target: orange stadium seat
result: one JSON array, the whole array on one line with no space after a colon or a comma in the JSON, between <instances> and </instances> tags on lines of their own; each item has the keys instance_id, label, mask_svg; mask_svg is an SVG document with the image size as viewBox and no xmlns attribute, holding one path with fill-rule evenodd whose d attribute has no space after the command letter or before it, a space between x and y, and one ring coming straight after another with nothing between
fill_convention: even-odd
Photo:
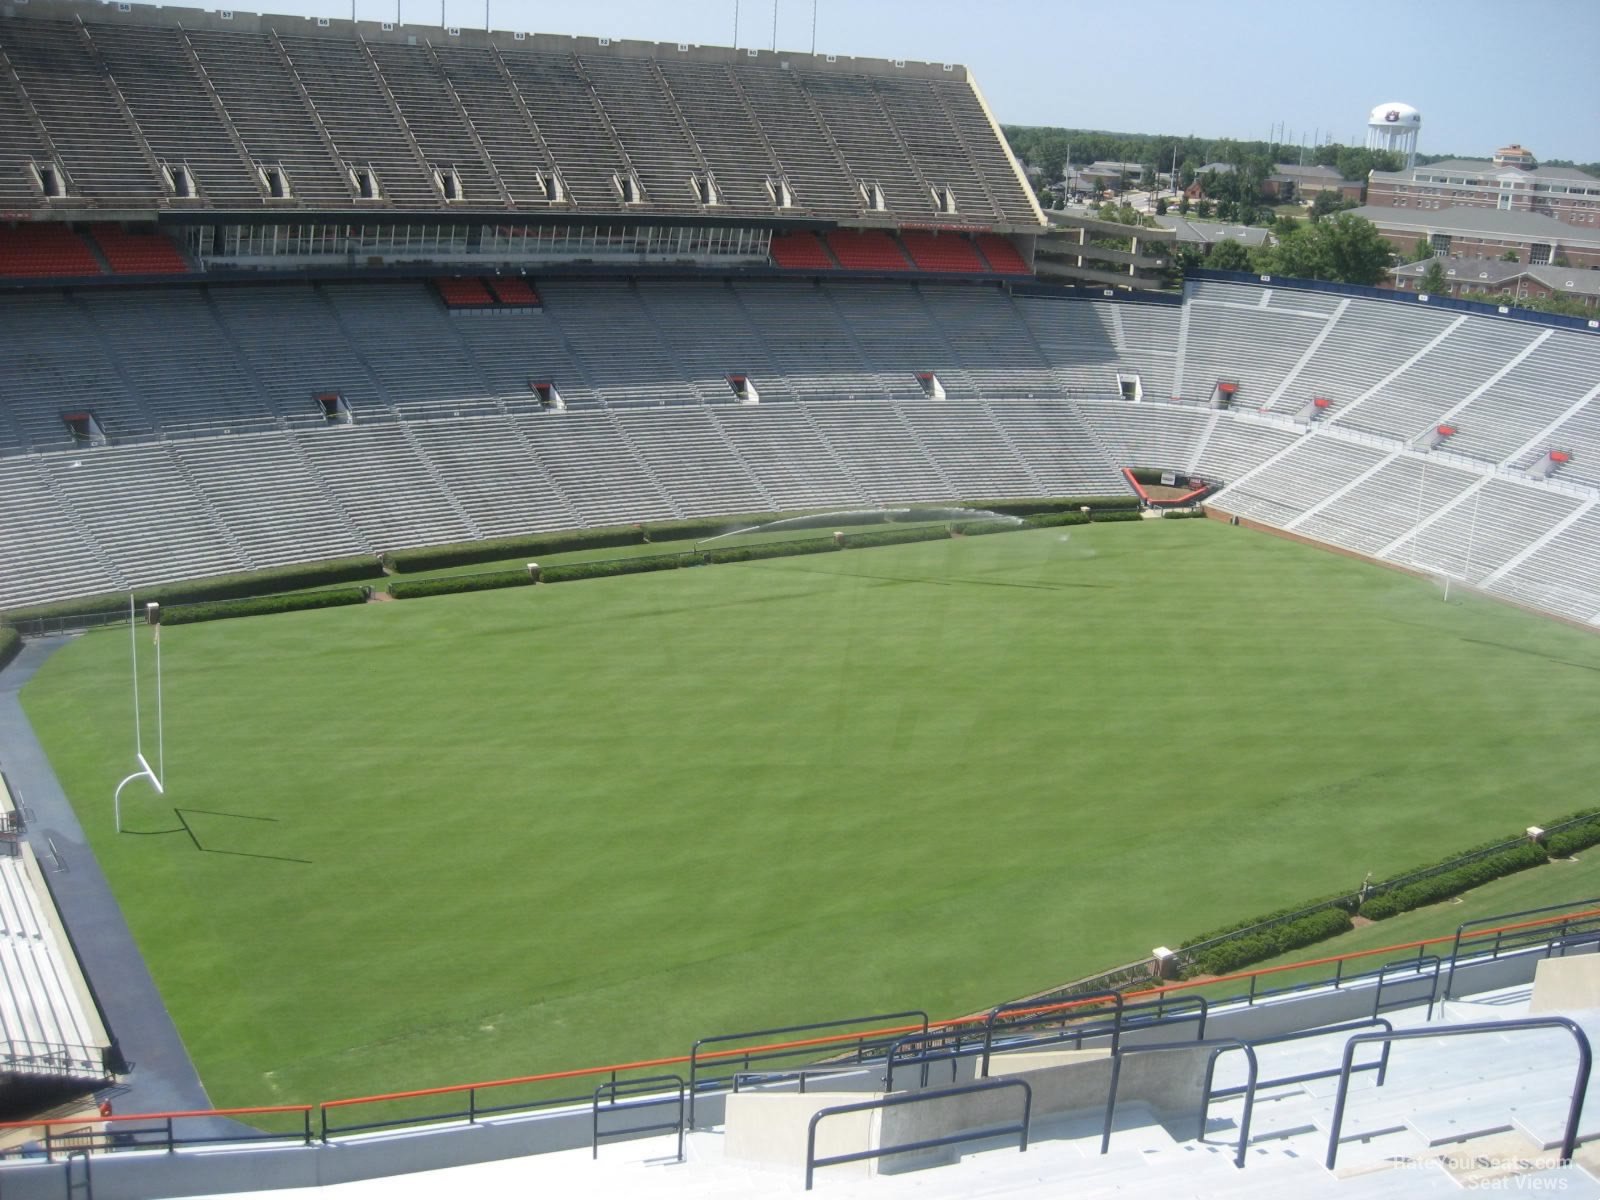
<instances>
[{"instance_id":1,"label":"orange stadium seat","mask_svg":"<svg viewBox=\"0 0 1600 1200\"><path fill-rule=\"evenodd\" d=\"M459 278L453 277L440 277L432 281L447 308L472 308L492 306L495 301L482 280L474 277Z\"/></svg>"},{"instance_id":2,"label":"orange stadium seat","mask_svg":"<svg viewBox=\"0 0 1600 1200\"><path fill-rule=\"evenodd\" d=\"M959 234L939 234L917 231L901 231L901 241L914 263L920 270L959 273L987 273L988 267L967 238Z\"/></svg>"},{"instance_id":3,"label":"orange stadium seat","mask_svg":"<svg viewBox=\"0 0 1600 1200\"><path fill-rule=\"evenodd\" d=\"M162 233L130 233L113 224L97 224L91 227L91 234L114 274L167 274L188 273L190 266L174 243Z\"/></svg>"},{"instance_id":4,"label":"orange stadium seat","mask_svg":"<svg viewBox=\"0 0 1600 1200\"><path fill-rule=\"evenodd\" d=\"M771 240L770 254L775 264L780 267L792 269L835 270L835 264L827 249L814 233L809 232L775 233Z\"/></svg>"},{"instance_id":5,"label":"orange stadium seat","mask_svg":"<svg viewBox=\"0 0 1600 1200\"><path fill-rule=\"evenodd\" d=\"M825 234L825 240L843 268L853 270L882 271L909 271L914 268L892 236L879 230L835 230Z\"/></svg>"},{"instance_id":6,"label":"orange stadium seat","mask_svg":"<svg viewBox=\"0 0 1600 1200\"><path fill-rule=\"evenodd\" d=\"M977 239L978 248L993 270L1002 274L1032 274L1031 270L1010 241L1001 236L993 234L980 234Z\"/></svg>"},{"instance_id":7,"label":"orange stadium seat","mask_svg":"<svg viewBox=\"0 0 1600 1200\"><path fill-rule=\"evenodd\" d=\"M12 228L0 227L0 276L81 276L102 274L101 268L92 251L82 238L63 224L36 224Z\"/></svg>"}]
</instances>

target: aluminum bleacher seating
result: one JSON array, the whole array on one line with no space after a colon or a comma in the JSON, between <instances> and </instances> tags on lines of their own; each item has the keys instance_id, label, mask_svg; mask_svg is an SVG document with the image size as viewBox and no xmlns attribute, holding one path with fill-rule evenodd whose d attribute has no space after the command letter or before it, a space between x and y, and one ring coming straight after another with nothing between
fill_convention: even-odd
<instances>
[{"instance_id":1,"label":"aluminum bleacher seating","mask_svg":"<svg viewBox=\"0 0 1600 1200\"><path fill-rule=\"evenodd\" d=\"M571 413L513 417L545 471L584 525L600 526L682 516L630 443L619 436L613 413L601 412Z\"/></svg>"},{"instance_id":2,"label":"aluminum bleacher seating","mask_svg":"<svg viewBox=\"0 0 1600 1200\"><path fill-rule=\"evenodd\" d=\"M1188 302L1189 319L1184 367L1184 398L1202 401L1209 400L1219 379L1234 380L1241 388L1235 403L1248 408L1264 408L1277 387L1326 327L1326 317L1243 303L1240 299L1212 300L1205 298L1217 295L1217 285L1206 283L1207 288Z\"/></svg>"},{"instance_id":3,"label":"aluminum bleacher seating","mask_svg":"<svg viewBox=\"0 0 1600 1200\"><path fill-rule=\"evenodd\" d=\"M642 184L646 206L653 210L698 211L704 206L695 189L695 178L705 174L705 165L662 78L650 59L592 55L576 60L579 73L586 80Z\"/></svg>"},{"instance_id":4,"label":"aluminum bleacher seating","mask_svg":"<svg viewBox=\"0 0 1600 1200\"><path fill-rule=\"evenodd\" d=\"M67 226L59 224L40 224L12 227L0 225L0 277L51 277L91 276L103 273L101 266L87 242Z\"/></svg>"},{"instance_id":5,"label":"aluminum bleacher seating","mask_svg":"<svg viewBox=\"0 0 1600 1200\"><path fill-rule=\"evenodd\" d=\"M32 19L7 21L0 28L0 43L72 182L72 194L101 205L137 207L141 199L163 193L149 150L119 105L109 76L91 54L86 34L77 22Z\"/></svg>"},{"instance_id":6,"label":"aluminum bleacher seating","mask_svg":"<svg viewBox=\"0 0 1600 1200\"><path fill-rule=\"evenodd\" d=\"M0 609L23 603L38 603L105 592L124 586L124 581L84 528L74 520L39 459L31 457L7 457L0 472L0 512L5 513L5 531L0 540Z\"/></svg>"},{"instance_id":7,"label":"aluminum bleacher seating","mask_svg":"<svg viewBox=\"0 0 1600 1200\"><path fill-rule=\"evenodd\" d=\"M977 169L961 135L941 99L942 85L928 79L873 79L873 90L903 143L917 173L930 190L928 206L932 207L932 190L937 188L942 203L947 188L955 208L947 216L984 221L1005 219L983 174ZM1008 172L997 177L1002 184L1015 178Z\"/></svg>"},{"instance_id":8,"label":"aluminum bleacher seating","mask_svg":"<svg viewBox=\"0 0 1600 1200\"><path fill-rule=\"evenodd\" d=\"M1600 619L1600 556L1593 551L1600 542L1600 508L1591 506L1571 524L1487 586L1494 591L1539 608L1589 622Z\"/></svg>"},{"instance_id":9,"label":"aluminum bleacher seating","mask_svg":"<svg viewBox=\"0 0 1600 1200\"><path fill-rule=\"evenodd\" d=\"M979 400L950 400L942 402L905 405L900 409L922 449L952 487L955 497L1010 497L1042 494L1046 489L994 417L992 407Z\"/></svg>"},{"instance_id":10,"label":"aluminum bleacher seating","mask_svg":"<svg viewBox=\"0 0 1600 1200\"><path fill-rule=\"evenodd\" d=\"M779 209L766 181L778 182L785 171L742 95L735 87L730 67L722 64L661 59L655 63L667 92L692 133L700 154L715 181L720 202L736 210L775 212Z\"/></svg>"},{"instance_id":11,"label":"aluminum bleacher seating","mask_svg":"<svg viewBox=\"0 0 1600 1200\"><path fill-rule=\"evenodd\" d=\"M1497 478L1490 478L1480 486L1468 488L1406 536L1386 557L1475 584L1480 583L1534 540L1585 502L1576 497Z\"/></svg>"},{"instance_id":12,"label":"aluminum bleacher seating","mask_svg":"<svg viewBox=\"0 0 1600 1200\"><path fill-rule=\"evenodd\" d=\"M556 167L513 83L501 69L494 50L431 44L428 49L445 83L461 106L472 131L490 159L494 173L512 202L519 206L546 206L553 200L545 182ZM396 94L407 96L413 108L420 101L420 83ZM462 176L469 202L473 197L472 175ZM445 129L450 145L456 144L457 132ZM385 55L377 56L381 65L391 60Z\"/></svg>"},{"instance_id":13,"label":"aluminum bleacher seating","mask_svg":"<svg viewBox=\"0 0 1600 1200\"><path fill-rule=\"evenodd\" d=\"M547 282L544 292L546 311L557 319L576 356L605 364L605 374L598 387L602 400L611 405L691 404L722 396L703 397L693 383L684 380L672 364L672 356L638 290L625 282Z\"/></svg>"},{"instance_id":14,"label":"aluminum bleacher seating","mask_svg":"<svg viewBox=\"0 0 1600 1200\"><path fill-rule=\"evenodd\" d=\"M764 405L753 407L725 407L712 410L712 416L730 446L774 506L781 511L867 503L867 498L844 464L822 436L803 405Z\"/></svg>"},{"instance_id":15,"label":"aluminum bleacher seating","mask_svg":"<svg viewBox=\"0 0 1600 1200\"><path fill-rule=\"evenodd\" d=\"M1227 483L1237 479L1303 436L1303 432L1250 419L1244 415L1217 412L1210 433L1203 434L1190 470L1209 480Z\"/></svg>"},{"instance_id":16,"label":"aluminum bleacher seating","mask_svg":"<svg viewBox=\"0 0 1600 1200\"><path fill-rule=\"evenodd\" d=\"M1018 296L1015 303L1027 327L1050 363L1058 388L1111 396L1118 396L1118 357L1107 306L1095 302Z\"/></svg>"},{"instance_id":17,"label":"aluminum bleacher seating","mask_svg":"<svg viewBox=\"0 0 1600 1200\"><path fill-rule=\"evenodd\" d=\"M752 112L792 188L797 214L822 213L857 215L864 211L864 203L837 141L832 136L797 73L762 64L741 65L729 69L733 86Z\"/></svg>"},{"instance_id":18,"label":"aluminum bleacher seating","mask_svg":"<svg viewBox=\"0 0 1600 1200\"><path fill-rule=\"evenodd\" d=\"M223 209L259 207L263 196L252 165L239 151L191 59L182 29L92 21L86 25L95 49L109 71L158 162L188 170L190 196L172 195L173 203L205 203Z\"/></svg>"},{"instance_id":19,"label":"aluminum bleacher seating","mask_svg":"<svg viewBox=\"0 0 1600 1200\"><path fill-rule=\"evenodd\" d=\"M538 128L572 200L579 208L609 210L619 208L622 200L614 178L629 173L630 162L603 115L595 95L573 57L500 51L498 56L525 103L538 111Z\"/></svg>"},{"instance_id":20,"label":"aluminum bleacher seating","mask_svg":"<svg viewBox=\"0 0 1600 1200\"><path fill-rule=\"evenodd\" d=\"M1016 448L1031 475L1043 485L1048 495L1069 496L1125 494L1127 490L1123 477L1104 452L1076 404L1022 399L987 402L990 412L1009 444Z\"/></svg>"},{"instance_id":21,"label":"aluminum bleacher seating","mask_svg":"<svg viewBox=\"0 0 1600 1200\"><path fill-rule=\"evenodd\" d=\"M1114 466L1153 468L1183 472L1187 470L1210 416L1206 411L1192 408L1179 409L1163 405L1132 404L1122 401L1084 401L1077 405Z\"/></svg>"},{"instance_id":22,"label":"aluminum bleacher seating","mask_svg":"<svg viewBox=\"0 0 1600 1200\"><path fill-rule=\"evenodd\" d=\"M1382 449L1327 436L1301 438L1285 455L1269 461L1254 472L1233 482L1212 501L1225 511L1281 527L1290 524L1307 509L1345 486L1388 456Z\"/></svg>"},{"instance_id":23,"label":"aluminum bleacher seating","mask_svg":"<svg viewBox=\"0 0 1600 1200\"><path fill-rule=\"evenodd\" d=\"M702 515L761 512L774 508L774 503L741 461L707 408L693 408L685 411L639 410L612 414L617 428L680 513Z\"/></svg>"},{"instance_id":24,"label":"aluminum bleacher seating","mask_svg":"<svg viewBox=\"0 0 1600 1200\"><path fill-rule=\"evenodd\" d=\"M849 270L899 272L912 270L913 266L892 236L880 230L833 230L824 235L825 241L842 268Z\"/></svg>"},{"instance_id":25,"label":"aluminum bleacher seating","mask_svg":"<svg viewBox=\"0 0 1600 1200\"><path fill-rule=\"evenodd\" d=\"M877 377L868 371L846 325L825 292L813 284L786 282L735 282L732 289L757 328L761 330L772 359L797 397L804 399L830 399L846 397L884 395Z\"/></svg>"},{"instance_id":26,"label":"aluminum bleacher seating","mask_svg":"<svg viewBox=\"0 0 1600 1200\"><path fill-rule=\"evenodd\" d=\"M1564 418L1600 380L1600 347L1593 339L1573 332L1556 331L1520 363L1448 420L1456 433L1447 440L1443 449L1491 462L1510 462L1516 455L1523 466L1549 448L1538 443L1538 434ZM1562 478L1582 477L1580 471L1563 473ZM1533 439L1535 448L1517 455Z\"/></svg>"},{"instance_id":27,"label":"aluminum bleacher seating","mask_svg":"<svg viewBox=\"0 0 1600 1200\"><path fill-rule=\"evenodd\" d=\"M1453 314L1397 305L1371 302L1351 305L1330 327L1326 337L1296 374L1273 410L1294 413L1316 396L1331 399L1335 413L1378 385L1455 321Z\"/></svg>"},{"instance_id":28,"label":"aluminum bleacher seating","mask_svg":"<svg viewBox=\"0 0 1600 1200\"><path fill-rule=\"evenodd\" d=\"M417 446L478 530L486 537L506 536L532 531L576 528L582 522L541 466L520 424L494 415L411 422L410 427Z\"/></svg>"},{"instance_id":29,"label":"aluminum bleacher seating","mask_svg":"<svg viewBox=\"0 0 1600 1200\"><path fill-rule=\"evenodd\" d=\"M166 235L157 232L129 233L116 224L97 224L91 227L91 236L115 274L183 274L189 271L189 264L177 247Z\"/></svg>"},{"instance_id":30,"label":"aluminum bleacher seating","mask_svg":"<svg viewBox=\"0 0 1600 1200\"><path fill-rule=\"evenodd\" d=\"M332 158L288 64L268 36L193 29L184 33L235 130L256 163L283 169L289 195L307 205L348 206L353 199L352 187L342 166Z\"/></svg>"},{"instance_id":31,"label":"aluminum bleacher seating","mask_svg":"<svg viewBox=\"0 0 1600 1200\"><path fill-rule=\"evenodd\" d=\"M913 164L886 113L871 79L867 76L797 71L816 111L820 114L854 179L881 189L887 214L902 219L925 219L935 212L931 189Z\"/></svg>"},{"instance_id":32,"label":"aluminum bleacher seating","mask_svg":"<svg viewBox=\"0 0 1600 1200\"><path fill-rule=\"evenodd\" d=\"M918 500L949 500L957 498L957 490L913 438L898 405L867 401L843 401L808 405L810 417L868 499L883 505Z\"/></svg>"},{"instance_id":33,"label":"aluminum bleacher seating","mask_svg":"<svg viewBox=\"0 0 1600 1200\"><path fill-rule=\"evenodd\" d=\"M369 41L363 44L428 167L443 172L453 171L461 187L451 199L479 210L500 206L504 200L495 164L487 159L474 140L475 130L463 119L456 106L451 89L428 47ZM336 138L343 149L344 139Z\"/></svg>"},{"instance_id":34,"label":"aluminum bleacher seating","mask_svg":"<svg viewBox=\"0 0 1600 1200\"><path fill-rule=\"evenodd\" d=\"M1477 480L1474 475L1416 455L1400 455L1387 462L1380 470L1292 527L1294 531L1364 553L1373 554L1462 493Z\"/></svg>"},{"instance_id":35,"label":"aluminum bleacher seating","mask_svg":"<svg viewBox=\"0 0 1600 1200\"><path fill-rule=\"evenodd\" d=\"M637 294L642 304L647 309L680 378L688 382L706 402L720 404L736 399L728 377L741 374L754 382L762 403L794 398L783 374L775 365L761 335L730 286L723 282L640 284Z\"/></svg>"},{"instance_id":36,"label":"aluminum bleacher seating","mask_svg":"<svg viewBox=\"0 0 1600 1200\"><path fill-rule=\"evenodd\" d=\"M457 322L441 320L442 307L430 292L409 284L381 285L331 284L321 287L350 343L360 347L362 356L379 385L381 396L391 404L452 401L467 397L488 395L488 387L463 346Z\"/></svg>"},{"instance_id":37,"label":"aluminum bleacher seating","mask_svg":"<svg viewBox=\"0 0 1600 1200\"><path fill-rule=\"evenodd\" d=\"M900 241L918 269L966 274L986 273L987 265L970 240L959 234L939 234L917 231L902 231Z\"/></svg>"}]
</instances>

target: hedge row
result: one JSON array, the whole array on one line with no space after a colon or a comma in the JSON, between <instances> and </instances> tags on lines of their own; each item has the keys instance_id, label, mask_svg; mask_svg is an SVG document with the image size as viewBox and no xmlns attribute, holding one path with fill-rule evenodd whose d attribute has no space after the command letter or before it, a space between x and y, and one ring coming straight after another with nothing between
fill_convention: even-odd
<instances>
[{"instance_id":1,"label":"hedge row","mask_svg":"<svg viewBox=\"0 0 1600 1200\"><path fill-rule=\"evenodd\" d=\"M831 537L807 538L714 549L706 551L706 560L713 564L720 564L836 551L839 547Z\"/></svg>"},{"instance_id":2,"label":"hedge row","mask_svg":"<svg viewBox=\"0 0 1600 1200\"><path fill-rule=\"evenodd\" d=\"M165 606L235 599L380 578L384 572L376 558L362 556L214 577L135 590L135 603L141 610L146 603L155 602ZM123 592L6 610L5 619L14 623L126 609L127 595Z\"/></svg>"},{"instance_id":3,"label":"hedge row","mask_svg":"<svg viewBox=\"0 0 1600 1200\"><path fill-rule=\"evenodd\" d=\"M1167 509L1162 511L1163 519L1206 519L1208 515L1203 509Z\"/></svg>"},{"instance_id":4,"label":"hedge row","mask_svg":"<svg viewBox=\"0 0 1600 1200\"><path fill-rule=\"evenodd\" d=\"M982 536L992 534L1012 532L1022 527L1008 522L992 520L963 521L952 525L951 530L964 536Z\"/></svg>"},{"instance_id":5,"label":"hedge row","mask_svg":"<svg viewBox=\"0 0 1600 1200\"><path fill-rule=\"evenodd\" d=\"M1063 512L1077 512L1085 506L1097 511L1134 508L1139 508L1140 500L1134 494L1067 498L977 499L964 502L967 507L1009 515L1022 516Z\"/></svg>"},{"instance_id":6,"label":"hedge row","mask_svg":"<svg viewBox=\"0 0 1600 1200\"><path fill-rule=\"evenodd\" d=\"M1063 512L1033 514L1024 518L1025 526L1032 528L1070 526L1090 524L1090 516L1079 512Z\"/></svg>"},{"instance_id":7,"label":"hedge row","mask_svg":"<svg viewBox=\"0 0 1600 1200\"><path fill-rule=\"evenodd\" d=\"M1136 508L1107 511L1097 511L1091 514L1091 523L1102 523L1126 521L1138 521L1143 519L1143 513Z\"/></svg>"},{"instance_id":8,"label":"hedge row","mask_svg":"<svg viewBox=\"0 0 1600 1200\"><path fill-rule=\"evenodd\" d=\"M1439 874L1376 896L1363 903L1360 912L1363 917L1378 920L1450 898L1495 879L1548 862L1548 854L1543 846L1530 842L1513 849L1481 859L1460 868Z\"/></svg>"},{"instance_id":9,"label":"hedge row","mask_svg":"<svg viewBox=\"0 0 1600 1200\"><path fill-rule=\"evenodd\" d=\"M317 591L264 596L183 605L162 609L162 624L174 625L241 617L366 603L371 594L371 588L363 586L348 586Z\"/></svg>"},{"instance_id":10,"label":"hedge row","mask_svg":"<svg viewBox=\"0 0 1600 1200\"><path fill-rule=\"evenodd\" d=\"M950 534L944 525L924 525L876 529L860 532L846 533L844 540L847 547L858 548L947 539Z\"/></svg>"},{"instance_id":11,"label":"hedge row","mask_svg":"<svg viewBox=\"0 0 1600 1200\"><path fill-rule=\"evenodd\" d=\"M555 583L619 575L675 569L687 566L701 565L705 560L701 554L692 552L665 555L639 556L626 558L555 564L541 569L542 582Z\"/></svg>"},{"instance_id":12,"label":"hedge row","mask_svg":"<svg viewBox=\"0 0 1600 1200\"><path fill-rule=\"evenodd\" d=\"M707 518L534 534L397 551L386 556L391 567L400 574L523 557L535 560L541 556L573 551L611 548L657 541L698 540L744 527L780 519L774 514L747 514Z\"/></svg>"},{"instance_id":13,"label":"hedge row","mask_svg":"<svg viewBox=\"0 0 1600 1200\"><path fill-rule=\"evenodd\" d=\"M1254 963L1307 946L1350 930L1353 926L1350 914L1341 907L1332 907L1253 933L1245 934L1221 943L1200 953L1187 970L1192 974L1227 975Z\"/></svg>"},{"instance_id":14,"label":"hedge row","mask_svg":"<svg viewBox=\"0 0 1600 1200\"><path fill-rule=\"evenodd\" d=\"M1565 858L1600 842L1600 817L1551 835L1546 839L1545 848L1550 858ZM3 650L0 650L0 659L3 659Z\"/></svg>"},{"instance_id":15,"label":"hedge row","mask_svg":"<svg viewBox=\"0 0 1600 1200\"><path fill-rule=\"evenodd\" d=\"M0 627L0 669L4 668L20 651L22 644L22 637L15 629Z\"/></svg>"},{"instance_id":16,"label":"hedge row","mask_svg":"<svg viewBox=\"0 0 1600 1200\"><path fill-rule=\"evenodd\" d=\"M418 580L396 580L389 585L389 594L396 599L408 599L436 595L529 585L534 581L525 570L510 570Z\"/></svg>"}]
</instances>

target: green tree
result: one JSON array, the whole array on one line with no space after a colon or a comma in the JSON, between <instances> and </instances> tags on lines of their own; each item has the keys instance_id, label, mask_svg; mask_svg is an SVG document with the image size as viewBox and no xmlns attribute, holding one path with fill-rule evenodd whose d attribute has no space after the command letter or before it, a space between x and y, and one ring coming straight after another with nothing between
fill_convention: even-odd
<instances>
[{"instance_id":1,"label":"green tree","mask_svg":"<svg viewBox=\"0 0 1600 1200\"><path fill-rule=\"evenodd\" d=\"M1299 228L1301 223L1292 217L1285 215L1276 217L1271 227L1273 235L1280 239L1291 235Z\"/></svg>"},{"instance_id":2,"label":"green tree","mask_svg":"<svg viewBox=\"0 0 1600 1200\"><path fill-rule=\"evenodd\" d=\"M1510 262L1521 262L1518 253L1515 248L1509 248L1501 255L1501 261Z\"/></svg>"},{"instance_id":3,"label":"green tree","mask_svg":"<svg viewBox=\"0 0 1600 1200\"><path fill-rule=\"evenodd\" d=\"M1324 217L1336 212L1355 207L1354 202L1341 198L1337 192L1330 190L1323 190L1314 197L1310 211L1312 221L1319 221Z\"/></svg>"},{"instance_id":4,"label":"green tree","mask_svg":"<svg viewBox=\"0 0 1600 1200\"><path fill-rule=\"evenodd\" d=\"M1169 206L1167 200L1163 197L1158 197L1155 207L1155 211L1156 215L1161 216L1167 215Z\"/></svg>"},{"instance_id":5,"label":"green tree","mask_svg":"<svg viewBox=\"0 0 1600 1200\"><path fill-rule=\"evenodd\" d=\"M1419 290L1430 295L1441 294L1445 293L1448 283L1445 270L1440 259L1434 257L1429 262L1419 282Z\"/></svg>"},{"instance_id":6,"label":"green tree","mask_svg":"<svg viewBox=\"0 0 1600 1200\"><path fill-rule=\"evenodd\" d=\"M1294 277L1374 286L1385 277L1394 260L1393 250L1372 223L1349 213L1340 213L1313 224L1307 224L1256 257L1257 268L1265 272Z\"/></svg>"},{"instance_id":7,"label":"green tree","mask_svg":"<svg viewBox=\"0 0 1600 1200\"><path fill-rule=\"evenodd\" d=\"M1214 207L1211 201L1207 199L1203 199L1198 202L1195 210L1198 218L1203 220L1212 218L1214 211Z\"/></svg>"},{"instance_id":8,"label":"green tree","mask_svg":"<svg viewBox=\"0 0 1600 1200\"><path fill-rule=\"evenodd\" d=\"M1419 262L1428 260L1435 256L1430 240L1425 237L1419 237L1407 262Z\"/></svg>"},{"instance_id":9,"label":"green tree","mask_svg":"<svg viewBox=\"0 0 1600 1200\"><path fill-rule=\"evenodd\" d=\"M1185 195L1180 198L1178 206L1178 211L1180 215L1187 216L1191 209L1191 205L1188 197Z\"/></svg>"},{"instance_id":10,"label":"green tree","mask_svg":"<svg viewBox=\"0 0 1600 1200\"><path fill-rule=\"evenodd\" d=\"M1251 259L1249 251L1242 242L1231 239L1214 244L1209 253L1206 264L1210 268L1218 270L1247 271L1251 269Z\"/></svg>"}]
</instances>

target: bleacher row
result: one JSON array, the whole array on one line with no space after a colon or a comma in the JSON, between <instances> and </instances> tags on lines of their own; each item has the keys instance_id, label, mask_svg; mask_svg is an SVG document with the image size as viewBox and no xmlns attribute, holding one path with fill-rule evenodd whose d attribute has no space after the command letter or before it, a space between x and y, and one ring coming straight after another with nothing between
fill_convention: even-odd
<instances>
[{"instance_id":1,"label":"bleacher row","mask_svg":"<svg viewBox=\"0 0 1600 1200\"><path fill-rule=\"evenodd\" d=\"M0 855L0 1037L0 1075L73 1076L94 1079L102 1074L101 1055L105 1040L64 942L48 922L39 893L43 890L29 856Z\"/></svg>"},{"instance_id":2,"label":"bleacher row","mask_svg":"<svg viewBox=\"0 0 1600 1200\"><path fill-rule=\"evenodd\" d=\"M463 45L440 30L403 30L366 37L289 18L264 18L262 32L186 27L137 11L124 16L87 9L75 20L43 19L7 8L0 40L0 212L45 205L30 164L58 164L77 207L245 210L374 206L416 210L550 208L589 213L643 212L930 219L1037 226L1041 219L988 112L966 73L856 68L816 60L660 47L648 58L585 40L576 53L496 35L492 46Z\"/></svg>"},{"instance_id":3,"label":"bleacher row","mask_svg":"<svg viewBox=\"0 0 1600 1200\"><path fill-rule=\"evenodd\" d=\"M773 264L781 268L811 272L841 269L885 273L921 271L968 275L1031 275L1032 271L1011 242L996 234L979 234L971 239L962 234L904 230L896 236L880 230L836 230L820 235L804 231L773 234L770 251Z\"/></svg>"},{"instance_id":4,"label":"bleacher row","mask_svg":"<svg viewBox=\"0 0 1600 1200\"><path fill-rule=\"evenodd\" d=\"M0 508L16 515L0 605L328 556L540 529L742 511L1001 494L1119 491L1118 466L1170 467L1230 484L1215 502L1227 511L1390 560L1448 574L1585 621L1600 613L1595 475L1595 340L1581 333L1363 300L1203 282L1180 307L1019 295L997 287L789 282L622 283L553 281L541 287L542 310L508 310L495 321L455 320L426 284L337 284L159 289L128 296L60 293L0 302L0 317L16 336L0 344ZM1383 326L1392 337L1351 347L1339 370L1364 390L1313 427L1295 421L1287 398L1340 330ZM1139 375L1146 396L1198 391L1212 369L1244 380L1236 409L1118 400L1118 375ZM1251 377L1262 326L1288 320L1317 326L1292 359L1273 342L1274 372ZM93 413L114 445L64 447L66 411ZM1430 452L1406 435L1449 415L1471 457L1451 443ZM1552 481L1536 482L1521 468L1546 443L1573 451ZM312 396L343 396L355 424L330 428ZM737 374L759 389L760 405L741 405L728 378ZM545 411L533 383L558 392L568 412ZM931 401L919 373L932 371L948 399Z\"/></svg>"}]
</instances>

